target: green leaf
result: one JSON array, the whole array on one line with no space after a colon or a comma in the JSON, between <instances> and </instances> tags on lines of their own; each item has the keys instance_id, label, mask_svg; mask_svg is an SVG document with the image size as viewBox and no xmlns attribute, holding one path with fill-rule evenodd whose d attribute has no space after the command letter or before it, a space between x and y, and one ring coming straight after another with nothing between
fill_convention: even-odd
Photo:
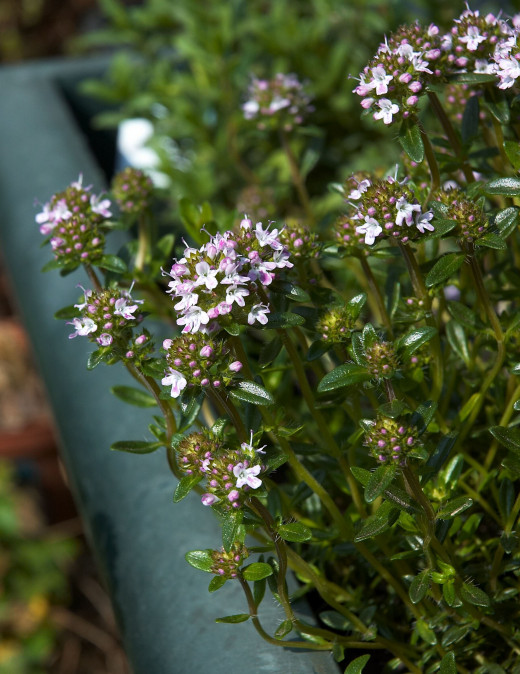
<instances>
[{"instance_id":1,"label":"green leaf","mask_svg":"<svg viewBox=\"0 0 520 674\"><path fill-rule=\"evenodd\" d=\"M451 500L439 508L436 514L437 519L444 519L442 520L450 519L457 516L469 508L473 505L473 501L470 497L462 496Z\"/></svg>"},{"instance_id":2,"label":"green leaf","mask_svg":"<svg viewBox=\"0 0 520 674\"><path fill-rule=\"evenodd\" d=\"M58 320L65 320L81 316L80 315L80 311L73 305L69 305L55 312L54 318Z\"/></svg>"},{"instance_id":3,"label":"green leaf","mask_svg":"<svg viewBox=\"0 0 520 674\"><path fill-rule=\"evenodd\" d=\"M506 177L493 180L483 186L483 192L488 195L495 195L516 196L520 195L520 178Z\"/></svg>"},{"instance_id":4,"label":"green leaf","mask_svg":"<svg viewBox=\"0 0 520 674\"><path fill-rule=\"evenodd\" d=\"M489 87L484 89L484 97L483 102L485 106L500 124L509 124L510 118L510 114L508 102L504 92L495 87Z\"/></svg>"},{"instance_id":5,"label":"green leaf","mask_svg":"<svg viewBox=\"0 0 520 674\"><path fill-rule=\"evenodd\" d=\"M492 232L488 232L488 233L478 239L475 243L479 246L483 246L494 249L499 250L506 250L507 246L506 242L499 235Z\"/></svg>"},{"instance_id":6,"label":"green leaf","mask_svg":"<svg viewBox=\"0 0 520 674\"><path fill-rule=\"evenodd\" d=\"M210 581L208 589L209 592L214 592L221 588L226 582L227 579L223 576L216 576Z\"/></svg>"},{"instance_id":7,"label":"green leaf","mask_svg":"<svg viewBox=\"0 0 520 674\"><path fill-rule=\"evenodd\" d=\"M406 357L410 356L424 344L433 338L437 334L437 330L433 327L427 326L413 329L398 341L398 348L402 349Z\"/></svg>"},{"instance_id":8,"label":"green leaf","mask_svg":"<svg viewBox=\"0 0 520 674\"><path fill-rule=\"evenodd\" d=\"M499 233L502 238L505 239L513 233L517 229L518 213L518 209L515 207L509 207L497 213L494 222L494 226L498 228Z\"/></svg>"},{"instance_id":9,"label":"green leaf","mask_svg":"<svg viewBox=\"0 0 520 674\"><path fill-rule=\"evenodd\" d=\"M230 390L230 394L233 398L256 405L271 405L276 402L270 392L266 390L263 386L251 381L243 381L238 384L237 388Z\"/></svg>"},{"instance_id":10,"label":"green leaf","mask_svg":"<svg viewBox=\"0 0 520 674\"><path fill-rule=\"evenodd\" d=\"M437 403L434 401L425 401L424 403L420 404L411 416L410 423L418 429L418 433L421 434L425 432L428 426L434 417L437 409Z\"/></svg>"},{"instance_id":11,"label":"green leaf","mask_svg":"<svg viewBox=\"0 0 520 674\"><path fill-rule=\"evenodd\" d=\"M258 357L258 362L261 367L265 367L271 364L276 358L280 352L282 348L283 344L279 336L277 334L273 339L263 346Z\"/></svg>"},{"instance_id":12,"label":"green leaf","mask_svg":"<svg viewBox=\"0 0 520 674\"><path fill-rule=\"evenodd\" d=\"M253 596L256 606L258 607L263 599L265 594L266 586L266 579L264 578L254 582L253 589Z\"/></svg>"},{"instance_id":13,"label":"green leaf","mask_svg":"<svg viewBox=\"0 0 520 674\"><path fill-rule=\"evenodd\" d=\"M293 629L293 622L289 619L285 619L287 620L282 621L274 633L274 637L277 639L282 639L290 633Z\"/></svg>"},{"instance_id":14,"label":"green leaf","mask_svg":"<svg viewBox=\"0 0 520 674\"><path fill-rule=\"evenodd\" d=\"M455 320L450 320L446 326L446 334L450 345L453 350L463 361L467 365L469 364L470 358L466 335L463 327Z\"/></svg>"},{"instance_id":15,"label":"green leaf","mask_svg":"<svg viewBox=\"0 0 520 674\"><path fill-rule=\"evenodd\" d=\"M502 532L500 539L500 543L502 547L507 554L511 554L517 548L518 544L518 535L514 532L510 533Z\"/></svg>"},{"instance_id":16,"label":"green leaf","mask_svg":"<svg viewBox=\"0 0 520 674\"><path fill-rule=\"evenodd\" d=\"M212 569L214 563L211 550L193 550L195 551L190 551L185 554L185 558L188 563L193 567L200 570L207 572L211 572L211 567Z\"/></svg>"},{"instance_id":17,"label":"green leaf","mask_svg":"<svg viewBox=\"0 0 520 674\"><path fill-rule=\"evenodd\" d=\"M53 259L48 262L42 267L40 271L43 273L56 269L61 269L64 265L63 261L61 260L57 260Z\"/></svg>"},{"instance_id":18,"label":"green leaf","mask_svg":"<svg viewBox=\"0 0 520 674\"><path fill-rule=\"evenodd\" d=\"M269 564L262 562L256 562L247 566L242 569L242 574L245 580L251 581L255 581L262 580L268 577L273 574L273 568Z\"/></svg>"},{"instance_id":19,"label":"green leaf","mask_svg":"<svg viewBox=\"0 0 520 674\"><path fill-rule=\"evenodd\" d=\"M380 466L372 473L365 489L365 499L367 503L372 503L389 485L395 477L397 470L397 466L391 462Z\"/></svg>"},{"instance_id":20,"label":"green leaf","mask_svg":"<svg viewBox=\"0 0 520 674\"><path fill-rule=\"evenodd\" d=\"M323 393L335 390L356 383L367 381L371 379L371 375L365 367L352 363L348 363L339 366L332 371L325 375L318 385L318 393Z\"/></svg>"},{"instance_id":21,"label":"green leaf","mask_svg":"<svg viewBox=\"0 0 520 674\"><path fill-rule=\"evenodd\" d=\"M484 591L477 587L466 583L463 583L460 589L460 594L462 599L467 602L473 605L487 607L491 606L491 601L488 595Z\"/></svg>"},{"instance_id":22,"label":"green leaf","mask_svg":"<svg viewBox=\"0 0 520 674\"><path fill-rule=\"evenodd\" d=\"M520 430L517 428L511 428L496 426L489 429L498 442L510 450L516 453L520 453Z\"/></svg>"},{"instance_id":23,"label":"green leaf","mask_svg":"<svg viewBox=\"0 0 520 674\"><path fill-rule=\"evenodd\" d=\"M420 619L416 623L416 630L420 637L427 643L431 645L435 645L438 641L434 632L424 620Z\"/></svg>"},{"instance_id":24,"label":"green leaf","mask_svg":"<svg viewBox=\"0 0 520 674\"><path fill-rule=\"evenodd\" d=\"M310 302L311 299L309 295L306 291L292 283L284 281L285 282L278 282L275 284L273 283L270 287L273 291L282 293L286 297L290 300L303 303Z\"/></svg>"},{"instance_id":25,"label":"green leaf","mask_svg":"<svg viewBox=\"0 0 520 674\"><path fill-rule=\"evenodd\" d=\"M121 451L136 454L145 454L152 453L164 445L160 442L132 441L120 441L111 445L110 450Z\"/></svg>"},{"instance_id":26,"label":"green leaf","mask_svg":"<svg viewBox=\"0 0 520 674\"><path fill-rule=\"evenodd\" d=\"M319 612L319 617L325 625L334 629L341 631L345 631L352 627L351 622L341 614L336 611L330 610Z\"/></svg>"},{"instance_id":27,"label":"green leaf","mask_svg":"<svg viewBox=\"0 0 520 674\"><path fill-rule=\"evenodd\" d=\"M216 420L211 428L211 432L217 437L221 437L222 434L225 427L228 422L228 418L222 417Z\"/></svg>"},{"instance_id":28,"label":"green leaf","mask_svg":"<svg viewBox=\"0 0 520 674\"><path fill-rule=\"evenodd\" d=\"M157 249L159 250L165 259L169 257L172 253L173 247L175 240L175 234L169 233L163 236L156 244Z\"/></svg>"},{"instance_id":29,"label":"green leaf","mask_svg":"<svg viewBox=\"0 0 520 674\"><path fill-rule=\"evenodd\" d=\"M441 662L439 670L439 674L457 674L457 670L455 656L454 652L449 652L444 655Z\"/></svg>"},{"instance_id":30,"label":"green leaf","mask_svg":"<svg viewBox=\"0 0 520 674\"><path fill-rule=\"evenodd\" d=\"M508 158L515 170L520 170L520 145L518 141L506 140L503 144L504 150Z\"/></svg>"},{"instance_id":31,"label":"green leaf","mask_svg":"<svg viewBox=\"0 0 520 674\"><path fill-rule=\"evenodd\" d=\"M471 630L471 626L467 625L459 625L448 629L445 633L442 638L442 646L445 648L463 639Z\"/></svg>"},{"instance_id":32,"label":"green leaf","mask_svg":"<svg viewBox=\"0 0 520 674\"><path fill-rule=\"evenodd\" d=\"M92 370L100 364L104 360L105 356L105 350L99 349L89 354L87 361L87 369Z\"/></svg>"},{"instance_id":33,"label":"green leaf","mask_svg":"<svg viewBox=\"0 0 520 674\"><path fill-rule=\"evenodd\" d=\"M354 539L355 542L359 542L376 536L382 533L391 527L395 522L399 515L399 509L388 502L384 502L375 514L365 519L361 528Z\"/></svg>"},{"instance_id":34,"label":"green leaf","mask_svg":"<svg viewBox=\"0 0 520 674\"><path fill-rule=\"evenodd\" d=\"M232 324L227 324L223 326L225 331L230 335L235 337L240 335L240 325L237 323L230 323Z\"/></svg>"},{"instance_id":35,"label":"green leaf","mask_svg":"<svg viewBox=\"0 0 520 674\"><path fill-rule=\"evenodd\" d=\"M511 453L504 458L501 465L512 473L516 478L520 477L520 455Z\"/></svg>"},{"instance_id":36,"label":"green leaf","mask_svg":"<svg viewBox=\"0 0 520 674\"><path fill-rule=\"evenodd\" d=\"M110 390L116 397L129 404L141 407L153 407L157 404L153 396L151 396L148 392L128 386L113 386Z\"/></svg>"},{"instance_id":37,"label":"green leaf","mask_svg":"<svg viewBox=\"0 0 520 674\"><path fill-rule=\"evenodd\" d=\"M294 522L288 524L280 525L278 528L278 533L282 539L293 542L303 542L312 538L312 531L306 526L298 522Z\"/></svg>"},{"instance_id":38,"label":"green leaf","mask_svg":"<svg viewBox=\"0 0 520 674\"><path fill-rule=\"evenodd\" d=\"M309 348L306 358L309 362L317 359L324 355L331 347L333 345L324 341L318 340L312 343Z\"/></svg>"},{"instance_id":39,"label":"green leaf","mask_svg":"<svg viewBox=\"0 0 520 674\"><path fill-rule=\"evenodd\" d=\"M297 314L288 312L277 312L268 315L268 322L266 327L270 329L283 329L302 325L305 323L305 319L301 316Z\"/></svg>"},{"instance_id":40,"label":"green leaf","mask_svg":"<svg viewBox=\"0 0 520 674\"><path fill-rule=\"evenodd\" d=\"M464 73L460 73L450 76L449 80L457 83L472 84L482 84L492 82L496 82L497 80L496 76L494 75L483 73L466 72Z\"/></svg>"},{"instance_id":41,"label":"green leaf","mask_svg":"<svg viewBox=\"0 0 520 674\"><path fill-rule=\"evenodd\" d=\"M465 256L461 253L448 253L440 258L426 276L425 281L426 288L442 283L448 279L461 267L464 262Z\"/></svg>"},{"instance_id":42,"label":"green leaf","mask_svg":"<svg viewBox=\"0 0 520 674\"><path fill-rule=\"evenodd\" d=\"M412 160L417 163L421 163L424 158L424 147L419 126L411 119L405 119L402 124L399 131L399 141L404 150Z\"/></svg>"},{"instance_id":43,"label":"green leaf","mask_svg":"<svg viewBox=\"0 0 520 674\"><path fill-rule=\"evenodd\" d=\"M442 585L442 589L443 597L448 606L454 607L462 604L456 595L454 583L451 579Z\"/></svg>"},{"instance_id":44,"label":"green leaf","mask_svg":"<svg viewBox=\"0 0 520 674\"><path fill-rule=\"evenodd\" d=\"M201 481L203 476L200 474L195 474L193 475L187 475L182 478L177 485L174 493L173 500L174 503L177 503L186 497L193 488Z\"/></svg>"},{"instance_id":45,"label":"green leaf","mask_svg":"<svg viewBox=\"0 0 520 674\"><path fill-rule=\"evenodd\" d=\"M413 604L416 604L422 601L428 592L431 582L430 569L425 569L414 577L409 589L409 595Z\"/></svg>"},{"instance_id":46,"label":"green leaf","mask_svg":"<svg viewBox=\"0 0 520 674\"><path fill-rule=\"evenodd\" d=\"M462 120L461 133L463 143L466 144L478 135L479 129L479 96L474 95L470 96L465 107Z\"/></svg>"},{"instance_id":47,"label":"green leaf","mask_svg":"<svg viewBox=\"0 0 520 674\"><path fill-rule=\"evenodd\" d=\"M446 304L449 313L456 321L473 330L478 324L478 319L475 313L470 309L458 301L450 301Z\"/></svg>"},{"instance_id":48,"label":"green leaf","mask_svg":"<svg viewBox=\"0 0 520 674\"><path fill-rule=\"evenodd\" d=\"M351 661L345 670L343 674L361 674L365 666L368 662L371 656L369 654L363 655L358 657Z\"/></svg>"},{"instance_id":49,"label":"green leaf","mask_svg":"<svg viewBox=\"0 0 520 674\"><path fill-rule=\"evenodd\" d=\"M230 552L240 532L241 525L243 518L245 512L241 509L226 515L222 525L222 534L223 546L226 552Z\"/></svg>"},{"instance_id":50,"label":"green leaf","mask_svg":"<svg viewBox=\"0 0 520 674\"><path fill-rule=\"evenodd\" d=\"M95 262L95 266L99 267L108 271L111 271L120 274L124 273L128 271L126 263L119 257L114 255L103 255L100 260Z\"/></svg>"},{"instance_id":51,"label":"green leaf","mask_svg":"<svg viewBox=\"0 0 520 674\"><path fill-rule=\"evenodd\" d=\"M203 392L198 395L193 395L193 392L188 391L180 397L179 405L182 415L179 425L178 432L182 433L191 427L198 415L204 399L204 394Z\"/></svg>"},{"instance_id":52,"label":"green leaf","mask_svg":"<svg viewBox=\"0 0 520 674\"><path fill-rule=\"evenodd\" d=\"M441 237L447 234L454 229L457 224L455 220L446 219L442 219L436 218L433 222L435 229L434 231L427 234L427 236L421 237L422 242L426 239L436 239Z\"/></svg>"},{"instance_id":53,"label":"green leaf","mask_svg":"<svg viewBox=\"0 0 520 674\"><path fill-rule=\"evenodd\" d=\"M366 293L362 293L349 300L345 306L345 309L350 318L354 320L358 318L361 312L361 311L367 300L367 296Z\"/></svg>"},{"instance_id":54,"label":"green leaf","mask_svg":"<svg viewBox=\"0 0 520 674\"><path fill-rule=\"evenodd\" d=\"M236 614L228 616L218 618L214 621L217 623L229 623L233 624L247 621L251 616L248 614Z\"/></svg>"}]
</instances>

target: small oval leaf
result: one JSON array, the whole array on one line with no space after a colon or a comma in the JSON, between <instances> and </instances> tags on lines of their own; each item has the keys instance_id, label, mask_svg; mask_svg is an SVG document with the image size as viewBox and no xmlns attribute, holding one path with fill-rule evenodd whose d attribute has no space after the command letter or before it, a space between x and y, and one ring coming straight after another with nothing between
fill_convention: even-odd
<instances>
[{"instance_id":1,"label":"small oval leaf","mask_svg":"<svg viewBox=\"0 0 520 674\"><path fill-rule=\"evenodd\" d=\"M195 474L196 475L187 475L182 478L177 485L174 493L173 500L174 503L178 503L187 496L194 487L201 481L203 476Z\"/></svg>"},{"instance_id":2,"label":"small oval leaf","mask_svg":"<svg viewBox=\"0 0 520 674\"><path fill-rule=\"evenodd\" d=\"M217 623L228 623L232 624L239 623L247 621L251 615L243 613L244 614L237 614L218 618L214 621Z\"/></svg>"},{"instance_id":3,"label":"small oval leaf","mask_svg":"<svg viewBox=\"0 0 520 674\"><path fill-rule=\"evenodd\" d=\"M409 595L413 604L419 603L426 595L430 587L431 580L430 573L430 569L425 569L416 576L415 577L412 582L409 589Z\"/></svg>"},{"instance_id":4,"label":"small oval leaf","mask_svg":"<svg viewBox=\"0 0 520 674\"><path fill-rule=\"evenodd\" d=\"M193 550L195 551L190 551L185 554L185 558L188 563L193 567L200 570L207 572L211 572L211 569L214 563L211 550Z\"/></svg>"},{"instance_id":5,"label":"small oval leaf","mask_svg":"<svg viewBox=\"0 0 520 674\"><path fill-rule=\"evenodd\" d=\"M110 450L121 451L136 454L146 454L151 453L163 446L162 442L131 441L130 441L120 441L111 445Z\"/></svg>"},{"instance_id":6,"label":"small oval leaf","mask_svg":"<svg viewBox=\"0 0 520 674\"><path fill-rule=\"evenodd\" d=\"M438 519L450 519L462 513L473 505L473 501L470 497L462 496L451 500L446 504L441 506L437 512L436 515Z\"/></svg>"},{"instance_id":7,"label":"small oval leaf","mask_svg":"<svg viewBox=\"0 0 520 674\"><path fill-rule=\"evenodd\" d=\"M372 377L365 367L352 363L348 363L339 366L323 377L319 384L317 389L319 393L323 393L335 390L356 383L367 381Z\"/></svg>"},{"instance_id":8,"label":"small oval leaf","mask_svg":"<svg viewBox=\"0 0 520 674\"><path fill-rule=\"evenodd\" d=\"M367 503L372 503L376 498L382 494L384 490L388 487L396 475L397 467L394 463L390 463L379 466L371 475L365 490L365 499Z\"/></svg>"},{"instance_id":9,"label":"small oval leaf","mask_svg":"<svg viewBox=\"0 0 520 674\"><path fill-rule=\"evenodd\" d=\"M361 674L365 666L368 662L371 656L367 653L366 655L360 656L351 661L345 670L344 674Z\"/></svg>"},{"instance_id":10,"label":"small oval leaf","mask_svg":"<svg viewBox=\"0 0 520 674\"><path fill-rule=\"evenodd\" d=\"M125 386L115 386L110 389L113 394L120 399L129 404L141 407L153 407L157 404L153 396L152 396L147 392L133 387Z\"/></svg>"},{"instance_id":11,"label":"small oval leaf","mask_svg":"<svg viewBox=\"0 0 520 674\"><path fill-rule=\"evenodd\" d=\"M442 283L453 275L462 265L465 258L464 254L458 253L448 253L440 258L426 276L425 280L425 284L427 287L431 287L437 284Z\"/></svg>"},{"instance_id":12,"label":"small oval leaf","mask_svg":"<svg viewBox=\"0 0 520 674\"><path fill-rule=\"evenodd\" d=\"M263 386L251 381L243 381L238 384L237 388L230 390L230 395L239 400L257 405L271 405L275 402L273 397L270 392L266 390Z\"/></svg>"},{"instance_id":13,"label":"small oval leaf","mask_svg":"<svg viewBox=\"0 0 520 674\"><path fill-rule=\"evenodd\" d=\"M506 177L493 180L483 186L483 192L489 195L493 195L516 196L520 195L520 178Z\"/></svg>"},{"instance_id":14,"label":"small oval leaf","mask_svg":"<svg viewBox=\"0 0 520 674\"><path fill-rule=\"evenodd\" d=\"M312 538L312 531L306 526L298 522L295 522L278 526L278 533L282 539L293 542L303 542Z\"/></svg>"},{"instance_id":15,"label":"small oval leaf","mask_svg":"<svg viewBox=\"0 0 520 674\"><path fill-rule=\"evenodd\" d=\"M244 578L249 581L256 581L261 580L270 576L273 574L273 568L269 564L262 562L256 562L247 566L242 569L242 574Z\"/></svg>"},{"instance_id":16,"label":"small oval leaf","mask_svg":"<svg viewBox=\"0 0 520 674\"><path fill-rule=\"evenodd\" d=\"M460 595L463 600L473 605L478 606L488 607L491 605L491 601L488 595L484 591L477 587L466 583L463 583L460 589Z\"/></svg>"},{"instance_id":17,"label":"small oval leaf","mask_svg":"<svg viewBox=\"0 0 520 674\"><path fill-rule=\"evenodd\" d=\"M421 163L424 158L424 145L421 136L419 125L411 119L405 119L402 124L399 131L399 141L404 150L412 160L417 163Z\"/></svg>"}]
</instances>

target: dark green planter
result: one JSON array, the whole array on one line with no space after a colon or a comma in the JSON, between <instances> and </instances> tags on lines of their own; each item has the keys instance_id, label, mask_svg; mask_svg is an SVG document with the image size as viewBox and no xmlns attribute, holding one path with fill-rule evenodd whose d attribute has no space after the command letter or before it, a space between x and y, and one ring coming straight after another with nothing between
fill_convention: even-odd
<instances>
[{"instance_id":1,"label":"dark green planter","mask_svg":"<svg viewBox=\"0 0 520 674\"><path fill-rule=\"evenodd\" d=\"M91 373L84 367L91 345L82 339L69 340L70 327L52 318L57 309L78 300L78 282L88 286L85 275L78 273L62 279L56 271L42 275L39 271L49 258L49 249L40 248L42 238L34 221L36 198L43 202L83 173L86 183L102 189L106 178L91 148L96 147L105 171L109 172L114 150L109 135L82 135L91 111L75 92L77 81L100 71L105 65L104 59L73 62L56 61L0 69L0 245L24 321L30 335L53 408L64 457L79 508L110 591L128 654L136 674L190 674L209 670L213 674L234 674L241 671L269 674L337 674L338 670L329 653L287 651L262 642L249 623L237 625L214 624L219 615L246 612L245 600L238 587L229 582L224 589L211 595L205 590L211 577L193 569L183 560L186 550L219 546L220 532L213 517L194 496L176 505L172 504L173 482L162 451L141 457L109 452L110 444L118 439L145 438L149 414L124 405L108 393L109 385L129 383L122 369L102 367ZM261 615L266 625L276 626L281 612L267 599Z\"/></svg>"}]
</instances>

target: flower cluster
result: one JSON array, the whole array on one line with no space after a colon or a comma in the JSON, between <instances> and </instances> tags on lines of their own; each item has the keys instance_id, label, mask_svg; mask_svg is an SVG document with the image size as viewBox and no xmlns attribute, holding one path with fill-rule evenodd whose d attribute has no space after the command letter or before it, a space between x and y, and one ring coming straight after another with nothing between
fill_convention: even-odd
<instances>
[{"instance_id":1,"label":"flower cluster","mask_svg":"<svg viewBox=\"0 0 520 674\"><path fill-rule=\"evenodd\" d=\"M171 386L171 396L176 399L186 387L199 387L205 389L209 387L218 388L227 386L238 372L242 369L242 363L235 359L224 342L220 340L214 340L205 335L199 333L192 335L184 335L177 338L164 340L163 345L167 352L166 357L168 368L162 381L163 386Z\"/></svg>"},{"instance_id":2,"label":"flower cluster","mask_svg":"<svg viewBox=\"0 0 520 674\"><path fill-rule=\"evenodd\" d=\"M111 188L115 200L121 212L135 216L148 207L153 190L153 184L151 180L143 171L131 167L127 167L120 172L114 177Z\"/></svg>"},{"instance_id":3,"label":"flower cluster","mask_svg":"<svg viewBox=\"0 0 520 674\"><path fill-rule=\"evenodd\" d=\"M91 264L101 259L104 252L105 240L103 235L96 224L86 224L85 220L72 215L70 218L57 223L50 238L50 243L55 259L64 264L77 265L81 263Z\"/></svg>"},{"instance_id":4,"label":"flower cluster","mask_svg":"<svg viewBox=\"0 0 520 674\"><path fill-rule=\"evenodd\" d=\"M253 78L249 88L249 99L242 107L246 120L257 120L257 127L262 130L269 128L274 129L282 129L288 132L302 123L305 115L314 109L310 104L311 98L296 75L279 73L270 80Z\"/></svg>"},{"instance_id":5,"label":"flower cluster","mask_svg":"<svg viewBox=\"0 0 520 674\"><path fill-rule=\"evenodd\" d=\"M417 236L417 231L424 235L425 230L434 231L432 223L433 211L423 211L411 188L406 185L406 181L399 182L394 178L390 176L384 179L373 182L367 178L358 183L347 197L357 210L352 219L362 223L356 227L356 232L364 235L366 244L372 245L378 237L386 234L404 243Z\"/></svg>"},{"instance_id":6,"label":"flower cluster","mask_svg":"<svg viewBox=\"0 0 520 674\"><path fill-rule=\"evenodd\" d=\"M505 21L499 19L490 13L485 16L481 16L478 10L473 11L468 7L455 22L450 32L443 37L443 47L447 54L447 62L453 69L468 72L493 73L492 63L490 59L498 43L504 41L505 36L511 34L512 30Z\"/></svg>"},{"instance_id":7,"label":"flower cluster","mask_svg":"<svg viewBox=\"0 0 520 674\"><path fill-rule=\"evenodd\" d=\"M275 279L275 270L292 267L287 250L279 239L279 230L264 228L260 221L254 228L250 219L245 217L236 232L228 231L211 236L209 242L196 249L187 246L181 259L175 261L168 275L172 279L169 283L169 291L176 300L175 309L178 313L177 324L183 327L182 333L211 333L234 322L266 325L270 307L264 303L265 289Z\"/></svg>"},{"instance_id":8,"label":"flower cluster","mask_svg":"<svg viewBox=\"0 0 520 674\"><path fill-rule=\"evenodd\" d=\"M84 187L82 183L82 174L78 179L62 192L55 194L49 202L45 204L42 211L36 215L35 219L40 226L40 232L46 236L54 233L57 227L70 219L76 218L81 234L91 227L100 223L111 216L110 208L111 204L107 198L103 199L100 195L90 194L92 186ZM84 225L86 229L82 229L80 225Z\"/></svg>"},{"instance_id":9,"label":"flower cluster","mask_svg":"<svg viewBox=\"0 0 520 674\"><path fill-rule=\"evenodd\" d=\"M504 89L508 89L514 86L520 75L520 46L518 42L519 29L515 29L513 33L506 39L499 42L493 55L493 62L488 65L488 70L497 76L500 81L497 88Z\"/></svg>"},{"instance_id":10,"label":"flower cluster","mask_svg":"<svg viewBox=\"0 0 520 674\"><path fill-rule=\"evenodd\" d=\"M443 216L447 219L457 221L457 226L454 231L461 239L470 243L476 240L485 234L489 227L489 221L481 206L466 197L465 193L458 189L442 190L436 194L436 199L447 208L443 211Z\"/></svg>"},{"instance_id":11,"label":"flower cluster","mask_svg":"<svg viewBox=\"0 0 520 674\"><path fill-rule=\"evenodd\" d=\"M365 233L356 231L359 226L359 219L354 216L343 214L335 221L333 229L334 235L338 245L350 252L361 249L365 241Z\"/></svg>"},{"instance_id":12,"label":"flower cluster","mask_svg":"<svg viewBox=\"0 0 520 674\"><path fill-rule=\"evenodd\" d=\"M217 505L225 510L237 509L243 504L249 491L257 489L262 486L262 480L258 476L266 469L259 460L258 455L264 453L264 447L254 448L252 431L250 443L243 442L239 449L232 450L228 448L209 431L197 432L183 438L177 447L178 460L181 470L188 475L201 474L205 480L206 493L202 494L202 505L209 506Z\"/></svg>"},{"instance_id":13,"label":"flower cluster","mask_svg":"<svg viewBox=\"0 0 520 674\"><path fill-rule=\"evenodd\" d=\"M140 350L149 342L146 332L133 339L132 333L134 328L141 322L143 317L139 312L139 305L144 300L136 300L131 297L131 290L113 289L107 289L96 292L89 289L84 291L84 302L74 305L82 315L67 323L74 327L74 332L70 334L68 338L74 338L78 336L87 336L101 347L118 347L126 358L134 358L136 349Z\"/></svg>"},{"instance_id":14,"label":"flower cluster","mask_svg":"<svg viewBox=\"0 0 520 674\"><path fill-rule=\"evenodd\" d=\"M413 427L408 427L402 423L387 417L379 416L374 423L373 421L370 430L366 432L365 436L364 443L369 449L372 456L383 463L389 460L397 462L402 465L406 462L406 457L408 452L417 445L418 439L417 430Z\"/></svg>"},{"instance_id":15,"label":"flower cluster","mask_svg":"<svg viewBox=\"0 0 520 674\"><path fill-rule=\"evenodd\" d=\"M383 124L390 124L394 121L404 119L417 112L419 96L429 82L440 79L441 72L437 64L442 55L440 33L438 27L432 24L426 30L417 23L411 26L403 26L381 44L375 56L360 74L359 83L353 91L363 98L361 104L364 109L373 111L374 120L383 120Z\"/></svg>"},{"instance_id":16,"label":"flower cluster","mask_svg":"<svg viewBox=\"0 0 520 674\"><path fill-rule=\"evenodd\" d=\"M312 231L304 225L288 223L281 231L279 236L281 243L285 245L290 254L291 258L295 258L314 259L319 257L320 249L320 244L318 234Z\"/></svg>"},{"instance_id":17,"label":"flower cluster","mask_svg":"<svg viewBox=\"0 0 520 674\"><path fill-rule=\"evenodd\" d=\"M245 559L249 556L249 552L243 544L236 542L228 553L222 547L220 551L215 550L210 553L214 562L210 570L213 574L221 576L227 579L233 579L237 577L238 571Z\"/></svg>"},{"instance_id":18,"label":"flower cluster","mask_svg":"<svg viewBox=\"0 0 520 674\"><path fill-rule=\"evenodd\" d=\"M379 379L389 378L394 374L398 367L397 357L392 343L386 342L376 342L366 348L365 353L365 358L367 362L367 368L373 376Z\"/></svg>"},{"instance_id":19,"label":"flower cluster","mask_svg":"<svg viewBox=\"0 0 520 674\"><path fill-rule=\"evenodd\" d=\"M357 318L352 315L352 312L349 312L345 304L328 310L319 318L316 326L317 334L325 341L335 344L349 342L352 331L354 330Z\"/></svg>"}]
</instances>

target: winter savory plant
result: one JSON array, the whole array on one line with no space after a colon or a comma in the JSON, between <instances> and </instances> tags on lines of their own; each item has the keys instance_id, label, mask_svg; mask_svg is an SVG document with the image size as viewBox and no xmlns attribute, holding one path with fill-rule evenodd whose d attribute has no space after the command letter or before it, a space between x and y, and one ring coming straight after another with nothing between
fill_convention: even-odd
<instances>
[{"instance_id":1,"label":"winter savory plant","mask_svg":"<svg viewBox=\"0 0 520 674\"><path fill-rule=\"evenodd\" d=\"M213 550L186 550L187 563L211 575L210 593L237 582L244 592L244 613L218 618L217 622L252 622L261 637L274 646L330 651L347 674L361 671L427 673L520 673L519 601L520 551L518 541L520 457L520 236L518 230L520 195L520 19L466 9L450 28L407 24L386 37L353 86L367 117L394 129L404 151L399 166L350 176L332 187L343 196L343 209L317 221L297 154L313 111L307 87L293 74L253 80L243 105L244 118L261 133L272 135L286 154L298 204L284 210L284 221L265 221L253 211L231 215L232 227L215 221L210 206L180 202L186 232L178 237L157 228L153 185L143 172L129 167L114 177L110 199L78 180L50 199L36 218L54 256L47 266L67 275L83 264L91 283L76 304L57 313L70 324L70 337L88 338L95 346L87 365L122 363L140 387L114 387L113 393L129 403L156 408L149 441L120 440L113 449L141 454L165 448L171 471L178 480L173 499L176 503L195 490L203 508L212 508L222 525L222 539ZM273 635L263 628L261 604L267 592L279 603L285 616ZM106 253L105 240L116 227L138 234L116 256ZM306 594L317 615L312 625L295 615L293 603ZM147 317L163 318L168 336L157 343ZM289 593L286 577L291 568L301 585Z\"/></svg>"}]
</instances>

